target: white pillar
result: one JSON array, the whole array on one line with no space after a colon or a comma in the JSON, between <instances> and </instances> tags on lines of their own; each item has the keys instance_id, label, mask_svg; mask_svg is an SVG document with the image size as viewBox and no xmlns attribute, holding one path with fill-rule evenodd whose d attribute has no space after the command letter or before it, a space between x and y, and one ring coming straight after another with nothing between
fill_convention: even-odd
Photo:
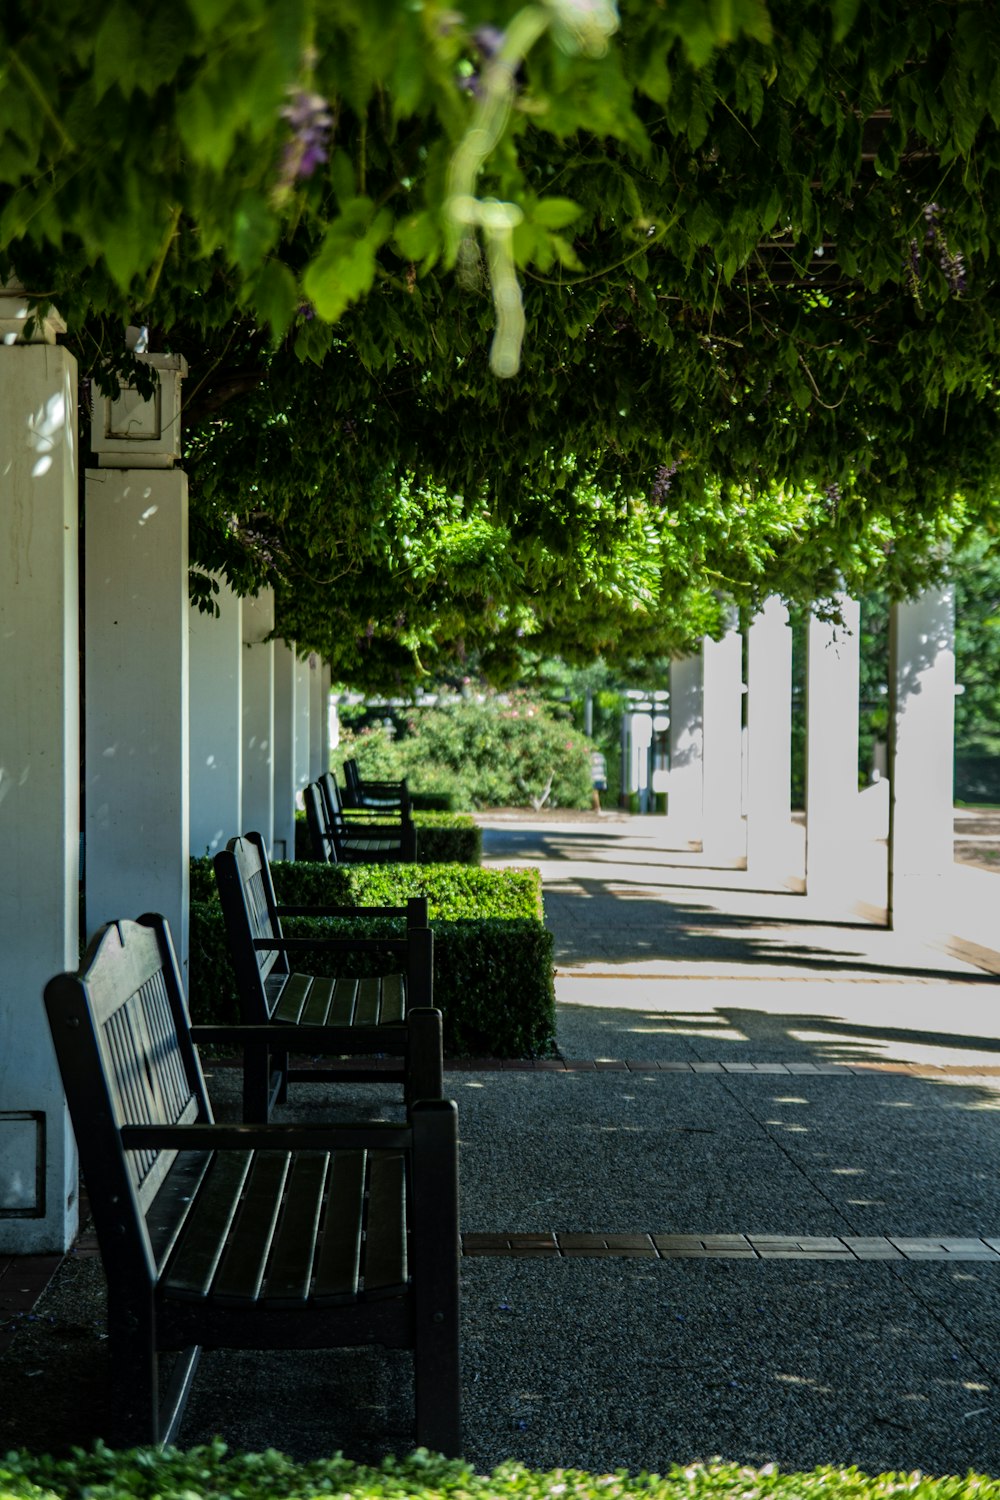
<instances>
[{"instance_id":1,"label":"white pillar","mask_svg":"<svg viewBox=\"0 0 1000 1500\"><path fill-rule=\"evenodd\" d=\"M806 893L838 908L851 906L857 892L859 862L863 856L859 818L858 760L860 606L843 594L837 601L843 623L839 625L811 616L807 634L806 843Z\"/></svg>"},{"instance_id":2,"label":"white pillar","mask_svg":"<svg viewBox=\"0 0 1000 1500\"><path fill-rule=\"evenodd\" d=\"M703 810L702 851L710 863L746 865L746 833L742 810L743 764L743 638L734 619L724 636L718 641L705 637L702 648L703 738Z\"/></svg>"},{"instance_id":3,"label":"white pillar","mask_svg":"<svg viewBox=\"0 0 1000 1500\"><path fill-rule=\"evenodd\" d=\"M773 595L751 622L748 639L748 735L747 870L766 883L790 883L795 873L790 797L791 753L791 666L792 640L786 607Z\"/></svg>"},{"instance_id":4,"label":"white pillar","mask_svg":"<svg viewBox=\"0 0 1000 1500\"><path fill-rule=\"evenodd\" d=\"M328 698L325 693L326 669L318 656L314 652L309 656L310 726L309 771L308 781L314 781L329 768L326 750L328 730Z\"/></svg>"},{"instance_id":5,"label":"white pillar","mask_svg":"<svg viewBox=\"0 0 1000 1500\"><path fill-rule=\"evenodd\" d=\"M296 807L303 806L302 791L311 778L311 709L312 703L310 657L296 656L295 695L295 723L294 799Z\"/></svg>"},{"instance_id":6,"label":"white pillar","mask_svg":"<svg viewBox=\"0 0 1000 1500\"><path fill-rule=\"evenodd\" d=\"M703 693L702 660L701 654L671 661L669 668L669 729L670 763L668 809L672 836L696 844L701 841L703 808Z\"/></svg>"},{"instance_id":7,"label":"white pillar","mask_svg":"<svg viewBox=\"0 0 1000 1500\"><path fill-rule=\"evenodd\" d=\"M242 602L224 578L218 577L218 593L213 596L220 614L213 616L190 606L190 847L193 855L214 854L241 831L242 787Z\"/></svg>"},{"instance_id":8,"label":"white pillar","mask_svg":"<svg viewBox=\"0 0 1000 1500\"><path fill-rule=\"evenodd\" d=\"M273 843L274 825L273 752L274 748L274 642L271 638L274 627L274 594L268 589L243 601L243 788L241 832L256 831L261 833L269 849Z\"/></svg>"},{"instance_id":9,"label":"white pillar","mask_svg":"<svg viewBox=\"0 0 1000 1500\"><path fill-rule=\"evenodd\" d=\"M278 639L275 643L274 664L274 822L272 857L276 859L294 859L294 824L296 777L296 737L298 666L293 644Z\"/></svg>"},{"instance_id":10,"label":"white pillar","mask_svg":"<svg viewBox=\"0 0 1000 1500\"><path fill-rule=\"evenodd\" d=\"M0 290L0 794L0 1100L0 1254L60 1253L70 1246L78 1226L76 1150L41 998L43 986L53 974L78 967L79 792L79 701L76 424L77 380L75 359L53 341L63 325L55 312L37 328L32 345L19 340L29 309L12 287Z\"/></svg>"},{"instance_id":11,"label":"white pillar","mask_svg":"<svg viewBox=\"0 0 1000 1500\"><path fill-rule=\"evenodd\" d=\"M171 465L179 454L179 382L186 367L180 356L143 356L161 381L157 397L147 400L125 388L119 400L95 398L91 441L100 466L86 473L85 550L85 881L87 934L109 920L155 910L167 917L183 976L187 968L189 868L189 642L187 477Z\"/></svg>"},{"instance_id":12,"label":"white pillar","mask_svg":"<svg viewBox=\"0 0 1000 1500\"><path fill-rule=\"evenodd\" d=\"M941 928L953 863L953 791L955 670L954 647L954 593L951 586L926 591L918 599L893 606L890 622L890 815L889 848L890 920L893 927Z\"/></svg>"}]
</instances>

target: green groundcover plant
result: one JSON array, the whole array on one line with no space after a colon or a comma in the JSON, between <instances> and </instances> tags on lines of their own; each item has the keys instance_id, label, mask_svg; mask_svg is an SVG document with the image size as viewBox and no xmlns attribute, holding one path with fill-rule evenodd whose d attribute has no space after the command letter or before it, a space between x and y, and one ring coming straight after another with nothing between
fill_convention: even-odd
<instances>
[{"instance_id":1,"label":"green groundcover plant","mask_svg":"<svg viewBox=\"0 0 1000 1500\"><path fill-rule=\"evenodd\" d=\"M115 1452L101 1445L63 1461L14 1451L0 1465L0 1500L231 1500L276 1500L349 1495L354 1500L508 1500L698 1500L889 1500L895 1496L928 1500L1000 1500L1000 1480L973 1474L941 1478L901 1472L870 1476L855 1469L818 1468L808 1473L783 1473L770 1464L759 1471L735 1464L710 1463L675 1466L664 1475L621 1471L602 1475L568 1468L539 1473L512 1462L481 1476L460 1460L447 1460L420 1450L403 1459L387 1458L375 1468L356 1464L340 1456L298 1464L278 1452L232 1453L220 1441L186 1451L141 1449Z\"/></svg>"}]
</instances>

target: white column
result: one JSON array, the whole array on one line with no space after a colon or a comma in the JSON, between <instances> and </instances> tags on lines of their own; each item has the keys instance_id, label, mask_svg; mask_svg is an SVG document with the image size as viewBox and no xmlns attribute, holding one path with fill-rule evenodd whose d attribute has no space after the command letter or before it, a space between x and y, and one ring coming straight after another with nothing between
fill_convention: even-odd
<instances>
[{"instance_id":1,"label":"white column","mask_svg":"<svg viewBox=\"0 0 1000 1500\"><path fill-rule=\"evenodd\" d=\"M271 638L274 627L274 594L268 589L243 601L243 788L241 832L256 831L261 833L269 849L273 843L274 827L273 754L274 750L274 642Z\"/></svg>"},{"instance_id":2,"label":"white column","mask_svg":"<svg viewBox=\"0 0 1000 1500\"><path fill-rule=\"evenodd\" d=\"M301 793L311 778L311 713L312 703L310 657L296 656L295 702L295 746L294 779L295 806L304 806Z\"/></svg>"},{"instance_id":3,"label":"white column","mask_svg":"<svg viewBox=\"0 0 1000 1500\"><path fill-rule=\"evenodd\" d=\"M54 312L37 330L32 345L20 341L29 308L12 287L0 290L0 794L0 1085L0 1254L60 1253L70 1246L78 1226L76 1150L41 998L43 986L54 974L78 967L79 784L79 699L76 433L77 379L75 359L53 341L63 324Z\"/></svg>"},{"instance_id":4,"label":"white column","mask_svg":"<svg viewBox=\"0 0 1000 1500\"><path fill-rule=\"evenodd\" d=\"M190 847L193 855L214 854L241 831L242 787L242 601L224 578L218 577L218 593L213 596L220 613L215 617L190 606Z\"/></svg>"},{"instance_id":5,"label":"white column","mask_svg":"<svg viewBox=\"0 0 1000 1500\"><path fill-rule=\"evenodd\" d=\"M315 781L329 767L326 752L328 729L328 698L325 693L326 669L318 656L314 652L309 656L310 726L309 771L308 781Z\"/></svg>"},{"instance_id":6,"label":"white column","mask_svg":"<svg viewBox=\"0 0 1000 1500\"><path fill-rule=\"evenodd\" d=\"M179 453L179 381L185 367L179 356L141 356L157 372L161 391L150 401L125 388L119 401L95 399L92 442L100 467L87 472L85 524L85 877L87 934L109 920L155 910L167 918L185 981L188 946L189 843L189 642L187 477L171 464Z\"/></svg>"},{"instance_id":7,"label":"white column","mask_svg":"<svg viewBox=\"0 0 1000 1500\"><path fill-rule=\"evenodd\" d=\"M294 824L296 777L296 736L298 667L293 644L278 639L275 643L274 668L274 825L272 853L274 859L292 859L294 855Z\"/></svg>"},{"instance_id":8,"label":"white column","mask_svg":"<svg viewBox=\"0 0 1000 1500\"><path fill-rule=\"evenodd\" d=\"M791 749L791 666L792 640L786 607L773 595L751 622L748 639L748 735L747 870L765 882L782 884L791 880L795 872L790 799Z\"/></svg>"},{"instance_id":9,"label":"white column","mask_svg":"<svg viewBox=\"0 0 1000 1500\"><path fill-rule=\"evenodd\" d=\"M746 864L746 833L742 810L743 760L743 638L734 619L725 635L718 641L705 637L702 650L703 734L703 812L702 851L710 862L723 865Z\"/></svg>"},{"instance_id":10,"label":"white column","mask_svg":"<svg viewBox=\"0 0 1000 1500\"><path fill-rule=\"evenodd\" d=\"M810 618L807 637L806 840L806 893L838 908L850 908L858 892L859 864L866 852L861 846L858 776L860 606L857 602L841 595L837 601L843 624Z\"/></svg>"},{"instance_id":11,"label":"white column","mask_svg":"<svg viewBox=\"0 0 1000 1500\"><path fill-rule=\"evenodd\" d=\"M671 661L669 668L669 733L670 761L668 811L672 836L696 844L701 841L703 809L703 693L701 654Z\"/></svg>"},{"instance_id":12,"label":"white column","mask_svg":"<svg viewBox=\"0 0 1000 1500\"><path fill-rule=\"evenodd\" d=\"M889 754L890 804L889 867L891 924L895 927L941 927L953 868L953 814L954 704L955 679L953 587L928 590L913 601L894 605L890 622L890 680L891 710Z\"/></svg>"}]
</instances>

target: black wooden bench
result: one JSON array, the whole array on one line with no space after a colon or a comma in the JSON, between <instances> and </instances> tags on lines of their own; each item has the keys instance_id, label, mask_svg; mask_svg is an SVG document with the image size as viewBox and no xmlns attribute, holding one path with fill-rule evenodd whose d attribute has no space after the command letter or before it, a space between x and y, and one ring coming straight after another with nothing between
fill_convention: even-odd
<instances>
[{"instance_id":1,"label":"black wooden bench","mask_svg":"<svg viewBox=\"0 0 1000 1500\"><path fill-rule=\"evenodd\" d=\"M348 757L344 762L345 791L343 800L348 808L369 809L388 812L410 810L410 799L406 777L396 781L362 779L356 760Z\"/></svg>"},{"instance_id":2,"label":"black wooden bench","mask_svg":"<svg viewBox=\"0 0 1000 1500\"><path fill-rule=\"evenodd\" d=\"M243 1022L255 1026L271 1023L284 1028L265 1041L244 1047L243 1109L246 1120L267 1121L273 1103L284 1101L289 1081L402 1081L407 1099L436 1098L442 1094L441 1016L433 1007L433 937L427 922L426 897L411 898L405 907L297 907L277 904L264 840L258 832L234 839L214 857L214 866ZM406 937L387 938L325 937L285 937L282 917L407 917ZM403 968L362 979L318 977L298 966L320 953L347 955L369 952L397 956ZM354 1066L323 1070L289 1067L289 1049L352 1057ZM304 1047L301 1032L306 1027L322 1044Z\"/></svg>"},{"instance_id":3,"label":"black wooden bench","mask_svg":"<svg viewBox=\"0 0 1000 1500\"><path fill-rule=\"evenodd\" d=\"M330 863L412 863L416 861L417 847L415 826L408 810L390 822L388 813L376 814L357 809L346 815L335 778L326 772L322 777L306 786L303 792L307 823L314 856L318 861Z\"/></svg>"},{"instance_id":4,"label":"black wooden bench","mask_svg":"<svg viewBox=\"0 0 1000 1500\"><path fill-rule=\"evenodd\" d=\"M164 918L149 915L105 926L92 942L79 973L58 975L45 988L45 1000L107 1279L112 1411L111 1443L116 1447L174 1442L201 1347L236 1349L315 1349L375 1344L414 1351L417 1443L452 1456L460 1452L456 1106L442 1098L414 1103L404 1124L215 1125ZM173 1371L161 1381L160 1356L173 1354ZM262 1400L269 1378L261 1371Z\"/></svg>"}]
</instances>

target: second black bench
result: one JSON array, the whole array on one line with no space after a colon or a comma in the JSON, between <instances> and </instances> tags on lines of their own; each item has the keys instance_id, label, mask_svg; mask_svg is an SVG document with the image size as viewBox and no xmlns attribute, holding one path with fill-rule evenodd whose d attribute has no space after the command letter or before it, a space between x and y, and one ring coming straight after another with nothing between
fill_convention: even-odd
<instances>
[{"instance_id":1,"label":"second black bench","mask_svg":"<svg viewBox=\"0 0 1000 1500\"><path fill-rule=\"evenodd\" d=\"M234 839L215 856L214 865L243 1021L253 1026L274 1023L286 1027L286 1045L278 1032L244 1048L244 1118L265 1121L273 1104L285 1099L289 1081L400 1081L409 1100L442 1096L441 1012L433 1009L433 937L427 922L426 898L411 898L405 907L297 907L277 904L264 840L258 832ZM406 917L405 938L287 937L281 919L298 916L351 918ZM363 953L396 955L398 968L368 978L334 978L309 972L309 957ZM307 1027L312 1038L308 1050L353 1058L353 1066L324 1070L289 1067L289 1050L306 1051L299 1033Z\"/></svg>"}]
</instances>

